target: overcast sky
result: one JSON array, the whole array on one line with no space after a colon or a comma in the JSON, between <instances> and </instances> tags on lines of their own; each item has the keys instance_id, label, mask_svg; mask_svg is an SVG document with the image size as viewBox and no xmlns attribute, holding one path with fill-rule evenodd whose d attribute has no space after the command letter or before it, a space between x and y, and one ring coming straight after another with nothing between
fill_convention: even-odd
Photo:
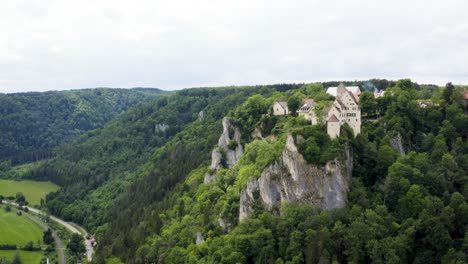
<instances>
[{"instance_id":1,"label":"overcast sky","mask_svg":"<svg viewBox=\"0 0 468 264\"><path fill-rule=\"evenodd\" d=\"M177 89L189 87L298 82L379 78L395 79L407 77L422 83L444 84L449 81L459 84L468 82L468 0L421 1L397 0L385 1L367 0L363 1L283 0L177 1L131 0L84 0L76 1L54 0L7 0L0 4L0 92L59 90L95 87L158 87L164 89Z\"/></svg>"}]
</instances>

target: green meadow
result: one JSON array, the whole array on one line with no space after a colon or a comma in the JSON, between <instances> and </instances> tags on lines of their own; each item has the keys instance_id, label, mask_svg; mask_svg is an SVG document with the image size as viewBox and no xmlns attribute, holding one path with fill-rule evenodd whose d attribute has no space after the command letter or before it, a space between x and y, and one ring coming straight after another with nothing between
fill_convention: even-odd
<instances>
[{"instance_id":1,"label":"green meadow","mask_svg":"<svg viewBox=\"0 0 468 264\"><path fill-rule=\"evenodd\" d=\"M43 255L41 251L31 251L11 250L0 250L0 258L5 258L10 261L12 260L16 253L17 252L18 252L22 261L22 263L29 264L36 264L40 263L41 259L42 259Z\"/></svg>"},{"instance_id":2,"label":"green meadow","mask_svg":"<svg viewBox=\"0 0 468 264\"><path fill-rule=\"evenodd\" d=\"M43 232L41 228L33 222L24 216L18 216L13 210L10 212L6 212L4 209L5 205L4 204L0 210L0 244L15 244L18 246L23 246L29 241L33 241L36 246L38 241L42 241Z\"/></svg>"},{"instance_id":3,"label":"green meadow","mask_svg":"<svg viewBox=\"0 0 468 264\"><path fill-rule=\"evenodd\" d=\"M59 189L58 186L50 182L42 182L26 180L20 181L8 180L0 179L0 195L6 196L15 196L17 192L22 192L31 205L39 205L42 197L45 201L45 197L48 193L53 192Z\"/></svg>"}]
</instances>

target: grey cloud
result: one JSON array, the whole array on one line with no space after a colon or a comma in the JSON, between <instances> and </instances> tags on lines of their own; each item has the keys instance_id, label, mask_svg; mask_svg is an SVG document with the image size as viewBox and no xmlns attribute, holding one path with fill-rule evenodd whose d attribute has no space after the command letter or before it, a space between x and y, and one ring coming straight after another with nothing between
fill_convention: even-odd
<instances>
[{"instance_id":1,"label":"grey cloud","mask_svg":"<svg viewBox=\"0 0 468 264\"><path fill-rule=\"evenodd\" d=\"M102 86L117 87L150 86L171 89L209 85L230 85L343 79L390 78L409 77L417 81L441 84L450 81L457 83L468 82L466 62L468 58L468 19L464 12L468 7L467 1L374 1L368 0L346 1L260 1L151 1L147 0L129 1L54 1L50 0L34 1L16 0L0 6L0 84L0 92L80 88Z\"/></svg>"}]
</instances>

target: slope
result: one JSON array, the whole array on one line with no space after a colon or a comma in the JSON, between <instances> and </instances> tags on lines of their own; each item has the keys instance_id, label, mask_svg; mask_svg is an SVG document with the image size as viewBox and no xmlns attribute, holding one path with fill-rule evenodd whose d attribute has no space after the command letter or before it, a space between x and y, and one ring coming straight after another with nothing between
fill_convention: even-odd
<instances>
[{"instance_id":1,"label":"slope","mask_svg":"<svg viewBox=\"0 0 468 264\"><path fill-rule=\"evenodd\" d=\"M119 114L140 102L151 100L156 97L167 94L167 92L156 89L120 89L98 88L96 89L89 89L66 91L18 93L12 94L0 94L0 161L4 160L3 168L8 164L14 165L51 157L52 155L51 149L61 144L69 142L74 138L89 130L99 128Z\"/></svg>"},{"instance_id":2,"label":"slope","mask_svg":"<svg viewBox=\"0 0 468 264\"><path fill-rule=\"evenodd\" d=\"M137 179L153 171L154 165L172 169L171 173L159 178L158 195L162 195L180 180L180 171L187 172L195 164L207 161L205 154L196 158L193 153L208 153L221 126L216 121L221 119L227 112L243 102L246 98L254 93L271 93L276 90L270 87L245 88L214 88L184 90L152 102L143 103L130 109L107 124L101 129L91 130L69 144L56 149L54 158L40 164L24 174L24 177L37 180L49 180L62 187L60 191L48 195L46 205L50 212L66 220L80 223L92 232L100 232L104 225L110 221L108 212L112 207L113 201ZM158 162L160 157L178 157L188 155L182 164ZM202 130L205 136L201 138L193 138L192 134ZM182 144L184 137L195 141ZM290 87L279 85L283 90Z\"/></svg>"},{"instance_id":3,"label":"slope","mask_svg":"<svg viewBox=\"0 0 468 264\"><path fill-rule=\"evenodd\" d=\"M267 93L250 97L241 107L232 110L228 115L243 135L239 142L229 142L228 148L236 149L241 143L245 151L237 166L229 167L229 154L227 149L221 150L220 164L224 164L213 180L207 180L206 175L212 173L210 153L213 148L217 149L216 140L211 140L211 147L205 139L221 131L201 122L189 125L153 155L143 171L145 176L138 178L117 201L111 211L108 226L104 232L99 234L98 263L117 257L124 263L379 263L435 263L466 262L468 245L468 177L467 109L459 90L449 84L440 94L433 107L419 107L418 86L408 80L400 80L391 87L384 98L367 102L371 106L366 114L377 118L365 120L361 134L354 138L349 136L349 129L342 130L344 139L332 140L323 135L323 127L307 127L301 118L289 117L284 120L275 120L267 115L267 105L277 98L294 96L309 97L307 86L281 94ZM241 220L242 197L256 186L249 186L250 179L258 177L277 159L284 135L287 131L296 136L297 149L312 163L331 160L345 144L352 148L354 166L346 207L322 210L313 203L289 202L271 210L262 198L264 190L250 192L250 214ZM258 126L265 139L252 140L258 136L250 133ZM221 124L221 119L216 119L212 125Z\"/></svg>"}]
</instances>

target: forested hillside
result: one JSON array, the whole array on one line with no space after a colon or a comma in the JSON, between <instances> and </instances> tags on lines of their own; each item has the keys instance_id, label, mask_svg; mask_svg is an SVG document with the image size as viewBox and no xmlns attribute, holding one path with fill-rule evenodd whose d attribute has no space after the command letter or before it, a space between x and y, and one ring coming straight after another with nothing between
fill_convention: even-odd
<instances>
[{"instance_id":1,"label":"forested hillside","mask_svg":"<svg viewBox=\"0 0 468 264\"><path fill-rule=\"evenodd\" d=\"M229 113L230 120L240 128L245 152L236 166L219 170L215 181L206 182L206 174L210 172L210 149L215 148L215 134L220 135L220 129L212 129L204 122L194 123L152 156L145 175L135 181L112 208L106 230L100 237L98 256L99 263L109 259L126 263L285 263L416 263L463 263L467 261L468 239L467 233L468 215L467 196L468 146L467 142L468 122L466 105L461 90L449 85L443 89L432 86L419 86L408 80L400 80L387 90L385 96L376 100L364 94L361 103L365 106L363 132L354 139L345 127L341 137L331 141L320 126L309 126L300 117L278 118L268 115L270 104L276 99L286 99L293 96L319 98L323 105L327 104L323 86L319 84L308 85L282 93L265 93L251 97L241 106ZM249 179L258 177L266 167L277 159L284 145L284 136L289 133L302 135L305 141L297 142L300 151L314 165L334 157L339 157L346 145L352 147L354 166L347 204L344 209L319 210L306 203L286 203L272 213L259 203L252 204L255 212L239 223L239 198ZM422 107L420 98L432 97L432 105ZM263 139L254 139L254 128L260 128Z\"/></svg>"},{"instance_id":2,"label":"forested hillside","mask_svg":"<svg viewBox=\"0 0 468 264\"><path fill-rule=\"evenodd\" d=\"M157 89L148 88L122 89L96 88L98 89L88 89L68 91L35 92L10 94L0 94L0 161L8 160L14 165L51 157L51 149L61 144L65 143L89 130L99 128L118 115L140 102L151 100L161 95L167 94L167 92Z\"/></svg>"},{"instance_id":3,"label":"forested hillside","mask_svg":"<svg viewBox=\"0 0 468 264\"><path fill-rule=\"evenodd\" d=\"M88 132L71 143L56 150L55 157L26 172L22 177L39 180L49 180L61 186L62 190L48 196L46 205L50 212L62 218L82 224L92 231L100 232L110 221L109 211L116 197L127 189L136 179L158 170L164 170L169 173L157 178L157 197L164 197L165 192L177 184L191 169L209 161L210 150L216 142L220 132L222 117L242 103L250 96L256 93L271 93L277 89L291 89L295 85L278 85L277 87L235 88L201 88L181 91L153 102L143 103L129 110L99 129Z\"/></svg>"},{"instance_id":4,"label":"forested hillside","mask_svg":"<svg viewBox=\"0 0 468 264\"><path fill-rule=\"evenodd\" d=\"M326 87L338 84L333 82L298 85L187 89L152 102L143 103L130 109L101 128L86 133L69 144L57 149L53 158L30 169L22 176L33 179L51 180L63 188L48 196L45 206L55 215L82 224L97 235L98 245L95 262L102 263L319 263L468 263L468 142L467 100L463 97L464 87L419 85L408 80L397 81L373 80L369 82L347 82L348 85L360 85L363 89L360 99L363 122L360 134L355 137L349 127L343 126L340 137L332 139L326 134L326 124L312 126L300 116L272 116L271 107L276 100L294 102L306 98L315 98L318 113L331 104L334 99L325 93ZM317 171L330 165L344 163L351 157L352 165L351 175L341 191L347 197L345 206L321 207L315 197L268 206L262 200L265 190L251 186L268 171L276 168L281 172L281 159L290 147L298 149L295 157L301 157ZM385 89L385 96L375 99L372 93L376 89ZM221 134L229 136L225 146L218 145ZM223 128L222 120L225 116L230 125ZM246 195L250 203L245 205Z\"/></svg>"}]
</instances>

